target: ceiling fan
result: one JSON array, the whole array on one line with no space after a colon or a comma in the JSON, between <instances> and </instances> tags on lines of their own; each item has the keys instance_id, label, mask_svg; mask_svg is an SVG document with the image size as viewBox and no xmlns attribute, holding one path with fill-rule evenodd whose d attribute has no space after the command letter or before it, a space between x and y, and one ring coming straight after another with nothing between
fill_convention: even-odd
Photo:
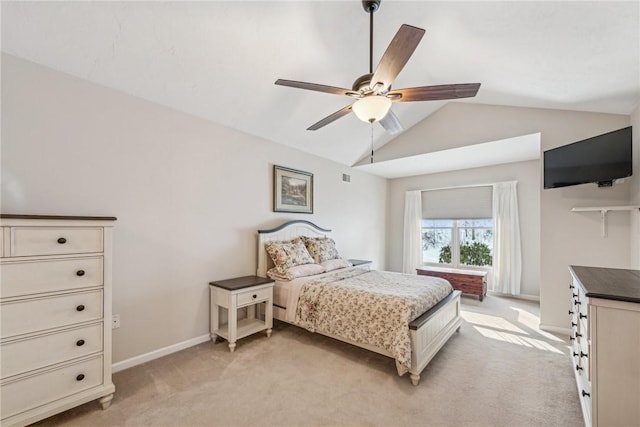
<instances>
[{"instance_id":1,"label":"ceiling fan","mask_svg":"<svg viewBox=\"0 0 640 427\"><path fill-rule=\"evenodd\" d=\"M402 127L396 115L390 109L392 102L408 102L455 99L473 97L477 94L481 83L437 85L392 90L391 85L416 49L426 30L405 24L400 27L382 57L374 73L373 70L373 14L379 7L381 0L362 0L362 4L365 11L370 14L370 26L369 73L357 78L350 89L298 81L278 79L274 84L338 95L344 95L357 99L354 103L341 109L310 126L307 130L317 130L348 114L352 111L363 121L371 123L378 121L388 133L395 134L402 131Z\"/></svg>"}]
</instances>

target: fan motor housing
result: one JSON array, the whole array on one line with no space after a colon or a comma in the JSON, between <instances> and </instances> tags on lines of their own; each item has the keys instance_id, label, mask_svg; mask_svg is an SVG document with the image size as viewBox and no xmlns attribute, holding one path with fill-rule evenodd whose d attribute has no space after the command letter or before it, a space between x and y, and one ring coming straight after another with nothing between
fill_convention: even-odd
<instances>
[{"instance_id":1,"label":"fan motor housing","mask_svg":"<svg viewBox=\"0 0 640 427\"><path fill-rule=\"evenodd\" d=\"M373 74L371 73L360 76L354 82L352 86L352 90L358 92L360 92L362 88L365 92L370 90L370 84Z\"/></svg>"},{"instance_id":2,"label":"fan motor housing","mask_svg":"<svg viewBox=\"0 0 640 427\"><path fill-rule=\"evenodd\" d=\"M354 82L352 86L352 90L361 94L365 94L370 93L375 90L371 86L371 80L373 76L373 73L368 73L357 78ZM387 93L391 89L390 85L381 95Z\"/></svg>"}]
</instances>

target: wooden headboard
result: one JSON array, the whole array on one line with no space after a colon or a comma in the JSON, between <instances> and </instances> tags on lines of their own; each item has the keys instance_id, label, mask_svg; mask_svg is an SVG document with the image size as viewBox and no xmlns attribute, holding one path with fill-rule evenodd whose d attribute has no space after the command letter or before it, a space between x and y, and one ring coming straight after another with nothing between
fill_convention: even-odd
<instances>
[{"instance_id":1,"label":"wooden headboard","mask_svg":"<svg viewBox=\"0 0 640 427\"><path fill-rule=\"evenodd\" d=\"M258 261L257 276L266 277L266 273L268 269L273 267L273 262L266 251L264 246L266 242L289 240L299 236L316 237L329 237L332 230L322 228L306 220L296 220L287 222L276 228L265 230L258 230Z\"/></svg>"}]
</instances>

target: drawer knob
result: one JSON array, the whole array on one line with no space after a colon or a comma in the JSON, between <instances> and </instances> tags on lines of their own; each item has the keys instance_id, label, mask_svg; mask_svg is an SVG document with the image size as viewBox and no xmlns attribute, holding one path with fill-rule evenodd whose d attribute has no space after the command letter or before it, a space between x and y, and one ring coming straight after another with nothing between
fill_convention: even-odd
<instances>
[{"instance_id":1,"label":"drawer knob","mask_svg":"<svg viewBox=\"0 0 640 427\"><path fill-rule=\"evenodd\" d=\"M576 335L576 338L584 336L581 334L576 332L575 337Z\"/></svg>"},{"instance_id":2,"label":"drawer knob","mask_svg":"<svg viewBox=\"0 0 640 427\"><path fill-rule=\"evenodd\" d=\"M65 244L67 242L66 238L62 237L61 237L57 239L57 242L60 244Z\"/></svg>"},{"instance_id":3,"label":"drawer knob","mask_svg":"<svg viewBox=\"0 0 640 427\"><path fill-rule=\"evenodd\" d=\"M571 326L573 327L577 327L577 323L571 322Z\"/></svg>"},{"instance_id":4,"label":"drawer knob","mask_svg":"<svg viewBox=\"0 0 640 427\"><path fill-rule=\"evenodd\" d=\"M254 299L258 298L257 297L257 294L253 294L252 297Z\"/></svg>"},{"instance_id":5,"label":"drawer knob","mask_svg":"<svg viewBox=\"0 0 640 427\"><path fill-rule=\"evenodd\" d=\"M76 273L76 275L80 277L85 275L85 271L83 270L78 270Z\"/></svg>"},{"instance_id":6,"label":"drawer knob","mask_svg":"<svg viewBox=\"0 0 640 427\"><path fill-rule=\"evenodd\" d=\"M588 316L581 313L579 315L580 320L581 319L586 319L587 317Z\"/></svg>"},{"instance_id":7,"label":"drawer knob","mask_svg":"<svg viewBox=\"0 0 640 427\"><path fill-rule=\"evenodd\" d=\"M573 289L576 287L572 284L570 284L569 287L569 289Z\"/></svg>"},{"instance_id":8,"label":"drawer knob","mask_svg":"<svg viewBox=\"0 0 640 427\"><path fill-rule=\"evenodd\" d=\"M569 339L570 341L574 341L576 339L572 336L570 336Z\"/></svg>"},{"instance_id":9,"label":"drawer knob","mask_svg":"<svg viewBox=\"0 0 640 427\"><path fill-rule=\"evenodd\" d=\"M578 365L575 366L577 367L575 367L577 371L580 371L584 369Z\"/></svg>"},{"instance_id":10,"label":"drawer knob","mask_svg":"<svg viewBox=\"0 0 640 427\"><path fill-rule=\"evenodd\" d=\"M77 311L80 312L84 310L85 308L85 306L81 304L82 305L78 305L76 308Z\"/></svg>"},{"instance_id":11,"label":"drawer knob","mask_svg":"<svg viewBox=\"0 0 640 427\"><path fill-rule=\"evenodd\" d=\"M582 390L582 396L585 397L585 396L590 397L590 393L589 393L584 390Z\"/></svg>"},{"instance_id":12,"label":"drawer knob","mask_svg":"<svg viewBox=\"0 0 640 427\"><path fill-rule=\"evenodd\" d=\"M576 300L575 300L574 301L574 305L577 305L575 306L580 305L582 304L578 301Z\"/></svg>"},{"instance_id":13,"label":"drawer knob","mask_svg":"<svg viewBox=\"0 0 640 427\"><path fill-rule=\"evenodd\" d=\"M77 341L76 343L77 347L78 345L79 347L84 345L85 343L86 342L82 339L81 339Z\"/></svg>"},{"instance_id":14,"label":"drawer knob","mask_svg":"<svg viewBox=\"0 0 640 427\"><path fill-rule=\"evenodd\" d=\"M575 298L578 298L578 295L576 294L571 295Z\"/></svg>"},{"instance_id":15,"label":"drawer knob","mask_svg":"<svg viewBox=\"0 0 640 427\"><path fill-rule=\"evenodd\" d=\"M585 358L589 356L587 354L582 352L581 350L580 353L580 358L585 357Z\"/></svg>"},{"instance_id":16,"label":"drawer knob","mask_svg":"<svg viewBox=\"0 0 640 427\"><path fill-rule=\"evenodd\" d=\"M85 377L85 375L83 374L79 374L76 378L77 381L82 381Z\"/></svg>"},{"instance_id":17,"label":"drawer knob","mask_svg":"<svg viewBox=\"0 0 640 427\"><path fill-rule=\"evenodd\" d=\"M575 313L571 310L569 310L568 313L569 315L573 315Z\"/></svg>"}]
</instances>

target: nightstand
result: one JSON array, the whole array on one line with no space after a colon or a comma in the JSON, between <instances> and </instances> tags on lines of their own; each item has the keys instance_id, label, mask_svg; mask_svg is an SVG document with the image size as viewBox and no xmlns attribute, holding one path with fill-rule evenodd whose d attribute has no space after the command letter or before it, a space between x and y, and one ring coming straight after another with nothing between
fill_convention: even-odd
<instances>
[{"instance_id":1,"label":"nightstand","mask_svg":"<svg viewBox=\"0 0 640 427\"><path fill-rule=\"evenodd\" d=\"M368 260L350 259L347 260L353 264L353 266L364 267L368 268L371 266L372 262L373 261Z\"/></svg>"},{"instance_id":2,"label":"nightstand","mask_svg":"<svg viewBox=\"0 0 640 427\"><path fill-rule=\"evenodd\" d=\"M245 276L231 279L210 282L210 331L211 337L214 341L219 337L226 339L229 344L229 348L232 353L235 349L237 340L263 330L267 330L267 336L270 337L273 325L273 280L256 276ZM226 324L220 324L220 308L226 309L228 320ZM238 320L237 309L247 307L247 315L245 319ZM265 303L264 319L261 319L256 308L261 303Z\"/></svg>"}]
</instances>

